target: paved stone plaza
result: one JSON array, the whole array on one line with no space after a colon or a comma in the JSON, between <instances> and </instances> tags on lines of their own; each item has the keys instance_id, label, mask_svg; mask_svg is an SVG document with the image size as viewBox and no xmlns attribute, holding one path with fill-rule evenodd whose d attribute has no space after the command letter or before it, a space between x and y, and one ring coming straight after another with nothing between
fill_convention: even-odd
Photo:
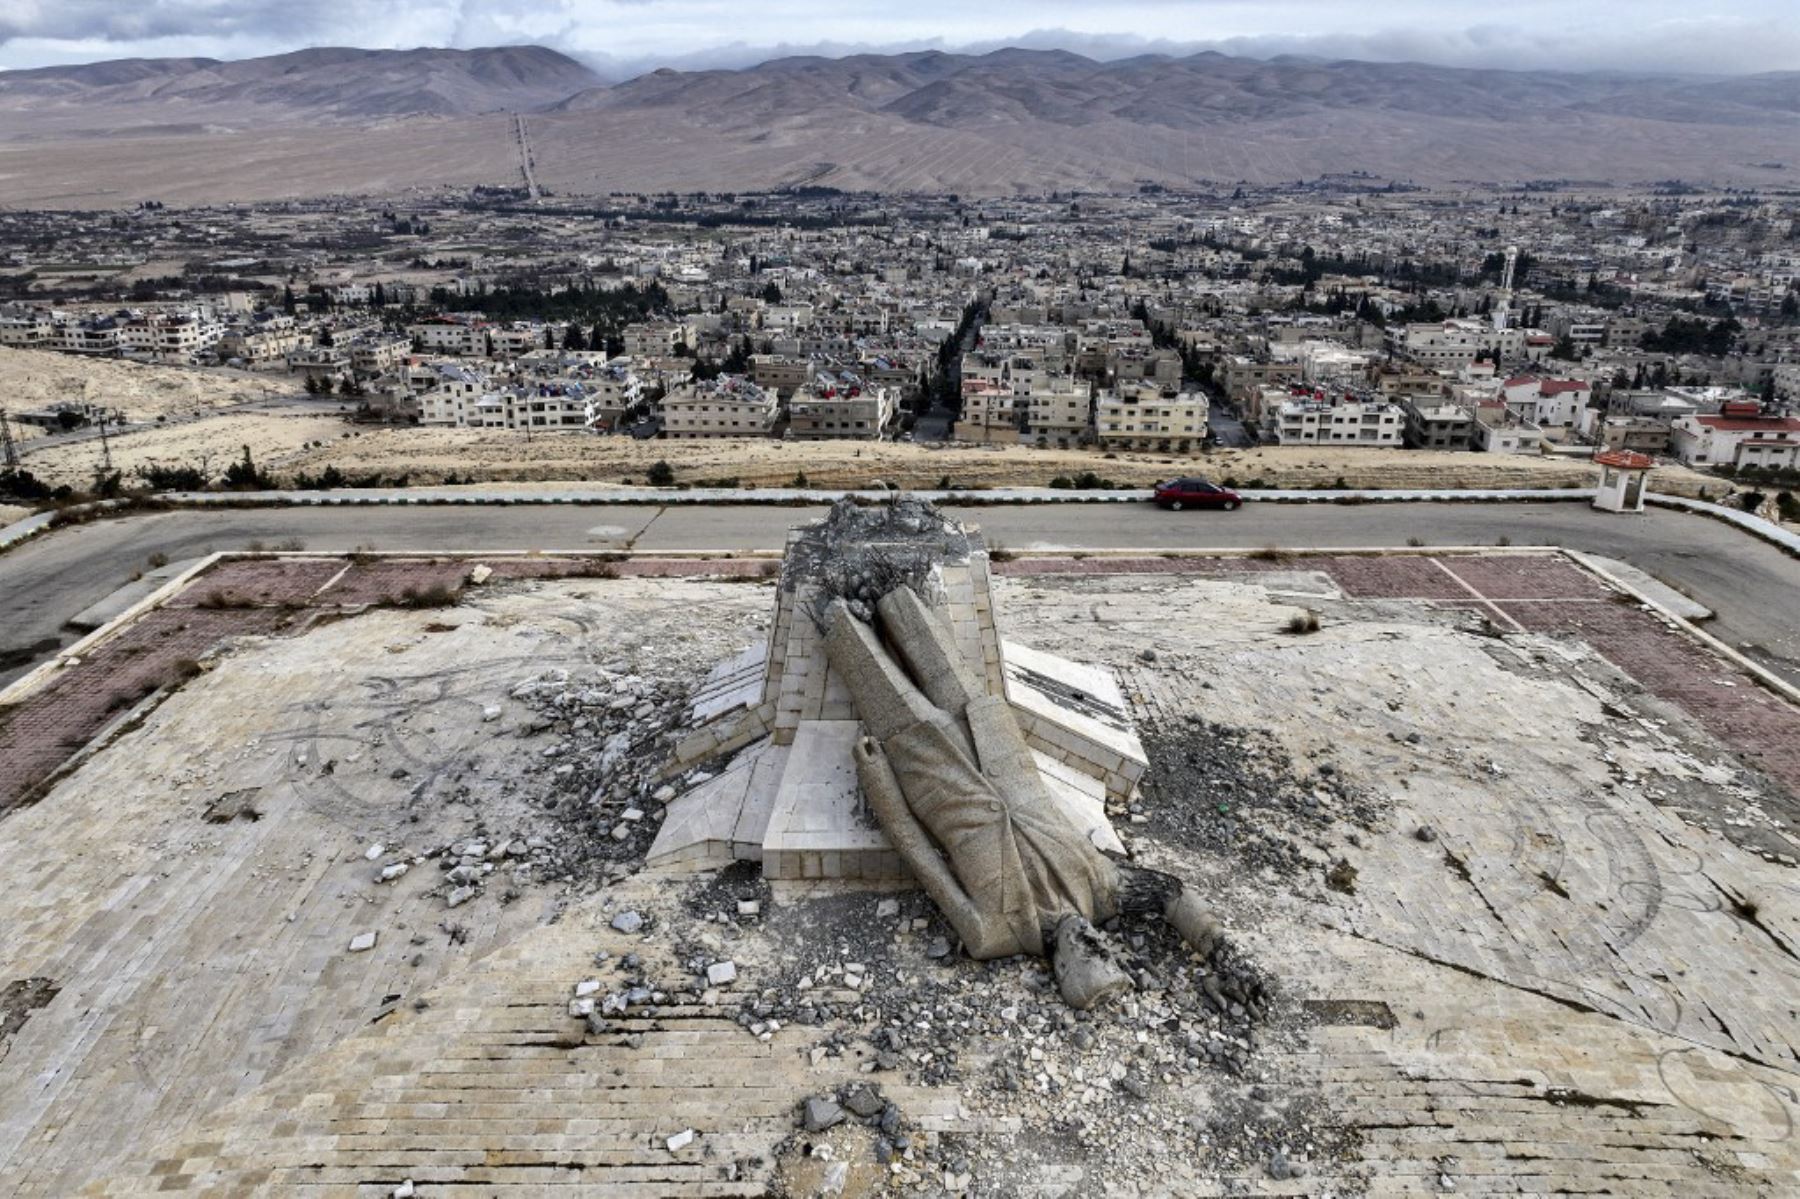
<instances>
[{"instance_id":1,"label":"paved stone plaza","mask_svg":"<svg viewBox=\"0 0 1800 1199\"><path fill-rule=\"evenodd\" d=\"M1151 762L1142 794L1108 810L1130 853L1211 896L1234 937L1235 966L1195 963L1149 926L1121 929L1140 991L1107 1011L1070 1014L1038 961L969 962L922 894L886 883L766 880L752 868L644 867L664 807L722 764L662 777L707 673L765 639L776 610L768 562L298 559L225 563L22 692L0 717L0 855L0 1193L413 1194L1447 1194L1784 1195L1798 1190L1800 713L1680 628L1555 552L1468 555L1023 558L994 564L993 603L1009 638L1114 672ZM1260 1015L1217 989L1253 975L1274 995Z\"/></svg>"}]
</instances>

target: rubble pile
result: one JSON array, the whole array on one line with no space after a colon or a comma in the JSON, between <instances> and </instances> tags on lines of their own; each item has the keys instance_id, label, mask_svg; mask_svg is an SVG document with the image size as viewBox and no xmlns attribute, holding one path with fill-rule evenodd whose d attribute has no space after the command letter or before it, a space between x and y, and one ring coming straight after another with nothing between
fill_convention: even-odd
<instances>
[{"instance_id":1,"label":"rubble pile","mask_svg":"<svg viewBox=\"0 0 1800 1199\"><path fill-rule=\"evenodd\" d=\"M1147 721L1139 729L1150 763L1139 795L1124 813L1131 826L1166 844L1234 862L1234 872L1249 876L1268 869L1288 879L1318 869L1319 864L1306 849L1339 822L1365 831L1376 827L1381 810L1375 797L1346 780L1329 761L1314 762L1306 775L1269 735L1188 715L1177 720Z\"/></svg>"},{"instance_id":2,"label":"rubble pile","mask_svg":"<svg viewBox=\"0 0 1800 1199\"><path fill-rule=\"evenodd\" d=\"M1023 1120L1027 1128L1054 1132L1090 1162L1100 1153L1122 1170L1155 1178L1156 1158L1171 1138L1199 1147L1223 1142L1218 1132L1194 1124L1191 1086L1208 1092L1256 1078L1258 1045L1266 1035L1286 1036L1305 1020L1302 1013L1279 998L1266 975L1228 942L1202 961L1160 917L1113 920L1107 926L1138 989L1122 1001L1085 1013L1063 1003L1047 961L1026 956L977 963L963 955L952 930L923 893L850 892L771 905L768 885L753 864L740 863L696 883L652 914L636 909L614 913L611 926L669 944L678 969L656 977L637 954L595 960L600 973L577 984L570 1011L595 1035L618 1035L627 1027L616 1018L653 1018L673 1005L716 1004L727 989L735 1006L719 1004L750 1035L766 1041L785 1026L819 1029L808 1053L812 1062L853 1061L875 1085L885 1073L921 1085L958 1088L972 1112ZM1004 1141L908 1133L901 1113L845 1088L797 1112L797 1135L829 1128L847 1111L873 1133L863 1153L901 1174L976 1193L1004 1194L1010 1177Z\"/></svg>"}]
</instances>

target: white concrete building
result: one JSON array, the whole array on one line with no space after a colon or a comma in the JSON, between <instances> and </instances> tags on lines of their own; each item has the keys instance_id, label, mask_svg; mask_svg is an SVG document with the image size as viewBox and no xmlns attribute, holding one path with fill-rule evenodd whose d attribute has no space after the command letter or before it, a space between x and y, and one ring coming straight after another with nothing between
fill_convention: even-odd
<instances>
[{"instance_id":1,"label":"white concrete building","mask_svg":"<svg viewBox=\"0 0 1800 1199\"><path fill-rule=\"evenodd\" d=\"M1208 399L1202 394L1192 392L1166 397L1155 386L1141 386L1101 393L1095 403L1095 432L1099 445L1108 449L1134 449L1161 452L1194 452L1201 447L1207 429Z\"/></svg>"},{"instance_id":2,"label":"white concrete building","mask_svg":"<svg viewBox=\"0 0 1800 1199\"><path fill-rule=\"evenodd\" d=\"M1675 421L1672 430L1672 449L1679 461L1692 466L1721 466L1790 469L1800 467L1800 418L1764 414L1756 402L1728 402L1719 415L1690 415Z\"/></svg>"},{"instance_id":3,"label":"white concrete building","mask_svg":"<svg viewBox=\"0 0 1800 1199\"><path fill-rule=\"evenodd\" d=\"M1334 404L1330 400L1294 399L1281 404L1266 420L1268 430L1280 444L1315 444L1395 447L1403 445L1405 429L1405 412L1397 403L1346 401Z\"/></svg>"},{"instance_id":4,"label":"white concrete building","mask_svg":"<svg viewBox=\"0 0 1800 1199\"><path fill-rule=\"evenodd\" d=\"M1474 420L1470 435L1470 448L1478 452L1516 454L1535 454L1540 452L1544 431L1541 426L1521 416L1510 404L1481 404L1472 409Z\"/></svg>"},{"instance_id":5,"label":"white concrete building","mask_svg":"<svg viewBox=\"0 0 1800 1199\"><path fill-rule=\"evenodd\" d=\"M789 422L786 436L795 440L878 440L894 421L898 410L898 391L893 388L869 384L859 376L849 372L831 372L816 375L811 384L795 393L789 404Z\"/></svg>"},{"instance_id":6,"label":"white concrete building","mask_svg":"<svg viewBox=\"0 0 1800 1199\"><path fill-rule=\"evenodd\" d=\"M1583 413L1592 397L1592 384L1586 380L1545 378L1523 376L1506 379L1501 386L1501 397L1520 419L1542 427L1568 429L1578 427Z\"/></svg>"},{"instance_id":7,"label":"white concrete building","mask_svg":"<svg viewBox=\"0 0 1800 1199\"><path fill-rule=\"evenodd\" d=\"M662 399L664 430L668 437L680 439L720 437L766 437L770 435L779 415L779 403L774 391L762 388L743 376L723 375L711 380L684 384Z\"/></svg>"},{"instance_id":8,"label":"white concrete building","mask_svg":"<svg viewBox=\"0 0 1800 1199\"><path fill-rule=\"evenodd\" d=\"M421 353L450 354L468 357L484 355L487 350L489 325L483 321L466 321L447 318L431 318L408 325L407 333Z\"/></svg>"}]
</instances>

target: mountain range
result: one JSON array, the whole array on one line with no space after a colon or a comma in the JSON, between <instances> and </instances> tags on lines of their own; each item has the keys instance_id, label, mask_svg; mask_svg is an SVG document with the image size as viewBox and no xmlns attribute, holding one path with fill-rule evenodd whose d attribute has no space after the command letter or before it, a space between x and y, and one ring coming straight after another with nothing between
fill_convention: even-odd
<instances>
[{"instance_id":1,"label":"mountain range","mask_svg":"<svg viewBox=\"0 0 1800 1199\"><path fill-rule=\"evenodd\" d=\"M980 56L939 52L776 59L745 70L658 71L611 84L572 58L540 46L459 51L320 49L230 63L208 59L130 60L0 73L0 201L99 205L127 198L245 198L521 181L517 115L524 118L537 180L556 192L755 189L811 182L874 190L992 193L1299 179L1348 170L1415 182L1684 179L1786 185L1800 152L1800 72L1717 78L1459 69L1408 63L1149 55L1103 63L1063 51L1002 50Z\"/></svg>"}]
</instances>

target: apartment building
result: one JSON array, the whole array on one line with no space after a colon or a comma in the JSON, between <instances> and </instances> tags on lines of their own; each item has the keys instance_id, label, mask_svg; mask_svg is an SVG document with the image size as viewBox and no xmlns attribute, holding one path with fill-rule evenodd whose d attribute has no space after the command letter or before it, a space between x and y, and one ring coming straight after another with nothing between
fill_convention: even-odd
<instances>
[{"instance_id":1,"label":"apartment building","mask_svg":"<svg viewBox=\"0 0 1800 1199\"><path fill-rule=\"evenodd\" d=\"M1522 419L1542 427L1567 429L1575 427L1592 397L1592 383L1583 380L1544 378L1524 376L1506 379L1501 385L1501 394L1505 401Z\"/></svg>"},{"instance_id":2,"label":"apartment building","mask_svg":"<svg viewBox=\"0 0 1800 1199\"><path fill-rule=\"evenodd\" d=\"M1019 436L1018 398L1009 386L989 379L965 377L961 386L962 409L954 428L954 440L984 444L1017 444Z\"/></svg>"},{"instance_id":3,"label":"apartment building","mask_svg":"<svg viewBox=\"0 0 1800 1199\"><path fill-rule=\"evenodd\" d=\"M898 392L890 387L872 385L850 371L818 374L809 386L795 393L789 405L789 421L786 437L796 440L878 440L894 421L898 410Z\"/></svg>"},{"instance_id":4,"label":"apartment building","mask_svg":"<svg viewBox=\"0 0 1800 1199\"><path fill-rule=\"evenodd\" d=\"M714 379L683 384L662 400L664 431L669 438L686 439L720 437L765 437L770 435L779 415L779 401L774 391L759 386L744 376L722 375Z\"/></svg>"},{"instance_id":5,"label":"apartment building","mask_svg":"<svg viewBox=\"0 0 1800 1199\"><path fill-rule=\"evenodd\" d=\"M1387 402L1346 400L1334 403L1331 399L1295 398L1283 404L1265 420L1265 428L1271 439L1283 444L1311 444L1395 447L1403 445L1406 415L1399 405Z\"/></svg>"},{"instance_id":6,"label":"apartment building","mask_svg":"<svg viewBox=\"0 0 1800 1199\"><path fill-rule=\"evenodd\" d=\"M228 327L212 348L215 355L222 360L238 359L250 367L282 362L299 349L307 339L293 319L281 313L266 312L254 314L248 321Z\"/></svg>"},{"instance_id":7,"label":"apartment building","mask_svg":"<svg viewBox=\"0 0 1800 1199\"><path fill-rule=\"evenodd\" d=\"M1677 420L1672 427L1672 447L1677 459L1690 466L1719 466L1800 469L1800 418L1766 412L1759 403L1752 401L1727 402L1718 415L1690 415Z\"/></svg>"},{"instance_id":8,"label":"apartment building","mask_svg":"<svg viewBox=\"0 0 1800 1199\"><path fill-rule=\"evenodd\" d=\"M1469 447L1475 421L1469 407L1430 395L1403 396L1397 401L1403 414L1403 442L1409 449L1464 450Z\"/></svg>"},{"instance_id":9,"label":"apartment building","mask_svg":"<svg viewBox=\"0 0 1800 1199\"><path fill-rule=\"evenodd\" d=\"M379 375L391 370L403 362L411 352L411 340L401 336L388 334L366 334L351 341L347 348L352 369L358 376L369 377Z\"/></svg>"},{"instance_id":10,"label":"apartment building","mask_svg":"<svg viewBox=\"0 0 1800 1199\"><path fill-rule=\"evenodd\" d=\"M1385 334L1388 349L1392 353L1436 370L1455 371L1470 365L1478 354L1496 352L1505 357L1517 355L1524 347L1525 333L1515 328L1496 330L1491 323L1469 318L1454 318L1440 322L1415 323L1388 327Z\"/></svg>"},{"instance_id":11,"label":"apartment building","mask_svg":"<svg viewBox=\"0 0 1800 1199\"><path fill-rule=\"evenodd\" d=\"M680 322L644 322L627 326L622 335L624 353L635 358L670 357L681 347L693 347L698 336L692 325Z\"/></svg>"},{"instance_id":12,"label":"apartment building","mask_svg":"<svg viewBox=\"0 0 1800 1199\"><path fill-rule=\"evenodd\" d=\"M432 364L423 369L431 380L419 396L420 424L459 427L485 427L488 415L479 406L479 400L490 391L486 380L480 373L452 364ZM417 386L424 380L415 378L408 381Z\"/></svg>"},{"instance_id":13,"label":"apartment building","mask_svg":"<svg viewBox=\"0 0 1800 1199\"><path fill-rule=\"evenodd\" d=\"M447 377L443 385L418 397L421 425L546 431L567 431L588 428L592 418L592 399L585 388L576 383L553 383L508 386L495 390L486 389L476 378Z\"/></svg>"},{"instance_id":14,"label":"apartment building","mask_svg":"<svg viewBox=\"0 0 1800 1199\"><path fill-rule=\"evenodd\" d=\"M47 347L57 336L55 320L49 312L39 311L0 316L0 347Z\"/></svg>"},{"instance_id":15,"label":"apartment building","mask_svg":"<svg viewBox=\"0 0 1800 1199\"><path fill-rule=\"evenodd\" d=\"M64 323L58 326L56 338L44 347L72 353L91 355L116 355L122 348L118 321L110 316Z\"/></svg>"},{"instance_id":16,"label":"apartment building","mask_svg":"<svg viewBox=\"0 0 1800 1199\"><path fill-rule=\"evenodd\" d=\"M1202 393L1188 393L1166 396L1153 386L1138 385L1100 394L1095 401L1094 426L1099 445L1105 449L1144 450L1158 452L1191 452L1200 449L1207 430L1208 400Z\"/></svg>"},{"instance_id":17,"label":"apartment building","mask_svg":"<svg viewBox=\"0 0 1800 1199\"><path fill-rule=\"evenodd\" d=\"M1060 376L1042 380L1020 397L1015 397L1015 410L1022 418L1022 432L1028 440L1053 448L1072 448L1090 435L1094 418L1093 387L1088 381L1070 376Z\"/></svg>"},{"instance_id":18,"label":"apartment building","mask_svg":"<svg viewBox=\"0 0 1800 1199\"><path fill-rule=\"evenodd\" d=\"M1262 362L1245 355L1229 355L1223 361L1219 382L1232 402L1244 403L1261 389L1271 387L1282 387L1300 380L1302 366L1296 361Z\"/></svg>"},{"instance_id":19,"label":"apartment building","mask_svg":"<svg viewBox=\"0 0 1800 1199\"><path fill-rule=\"evenodd\" d=\"M448 354L468 357L485 355L487 351L489 325L483 321L463 321L446 318L430 318L407 325L407 333L413 344L421 353Z\"/></svg>"},{"instance_id":20,"label":"apartment building","mask_svg":"<svg viewBox=\"0 0 1800 1199\"><path fill-rule=\"evenodd\" d=\"M818 311L814 314L811 330L817 337L848 339L884 335L889 329L889 315L886 310L876 307L858 307Z\"/></svg>"},{"instance_id":21,"label":"apartment building","mask_svg":"<svg viewBox=\"0 0 1800 1199\"><path fill-rule=\"evenodd\" d=\"M774 391L783 398L791 396L811 380L813 373L813 363L809 358L776 354L757 354L750 357L750 377L757 385Z\"/></svg>"},{"instance_id":22,"label":"apartment building","mask_svg":"<svg viewBox=\"0 0 1800 1199\"><path fill-rule=\"evenodd\" d=\"M1469 448L1477 452L1517 454L1537 454L1543 442L1544 429L1525 417L1507 403L1485 403L1474 407Z\"/></svg>"}]
</instances>

